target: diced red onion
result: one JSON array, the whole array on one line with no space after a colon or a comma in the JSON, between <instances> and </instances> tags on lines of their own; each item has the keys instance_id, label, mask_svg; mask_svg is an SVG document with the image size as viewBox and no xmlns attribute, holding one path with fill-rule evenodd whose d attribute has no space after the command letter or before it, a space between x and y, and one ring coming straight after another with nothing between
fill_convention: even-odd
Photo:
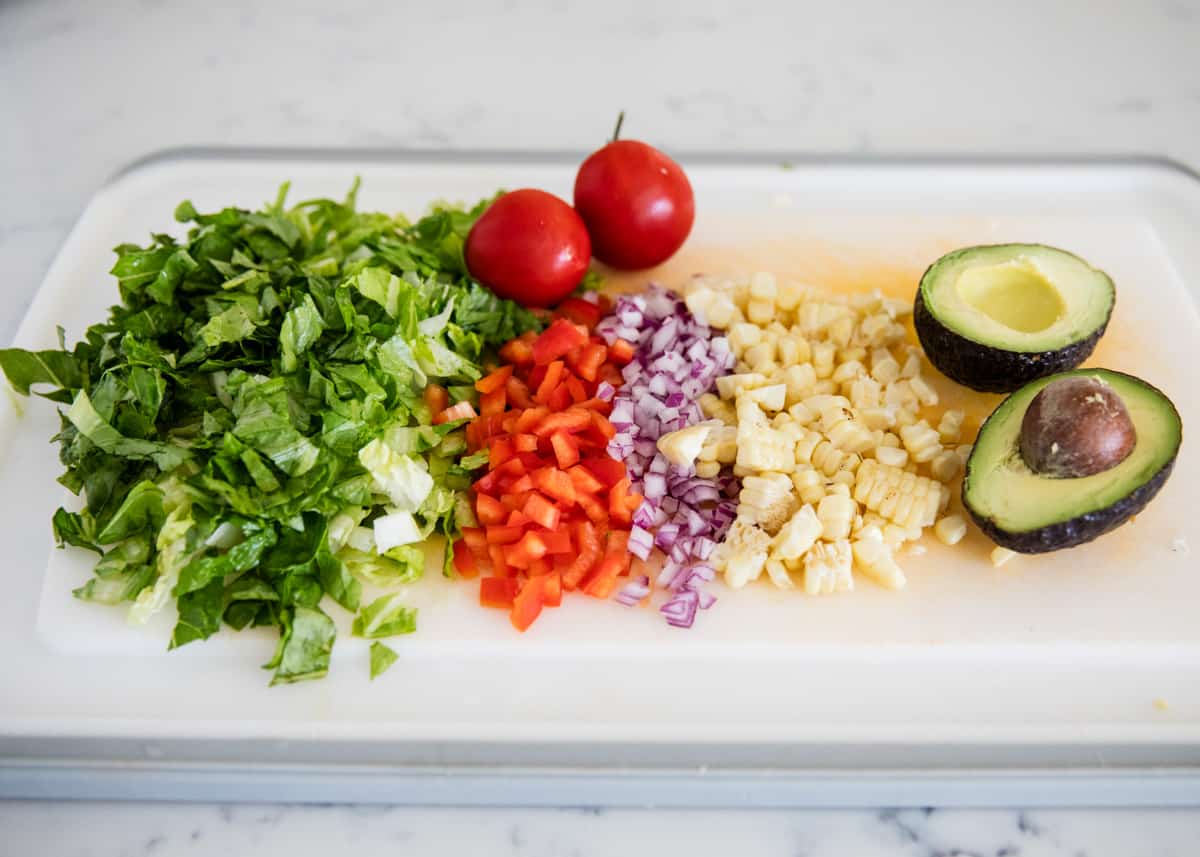
<instances>
[{"instance_id":1,"label":"diced red onion","mask_svg":"<svg viewBox=\"0 0 1200 857\"><path fill-rule=\"evenodd\" d=\"M716 599L708 594L701 598L700 586L713 579L712 568L703 564L734 519L738 480L726 471L716 479L697 478L692 467L672 467L655 445L659 437L704 419L697 400L713 388L718 377L733 369L734 360L726 340L696 320L677 296L653 285L642 294L620 297L612 313L596 329L610 343L621 337L635 346L635 357L621 372L625 383L612 398L614 405L610 418L617 433L607 446L610 454L625 461L635 488L645 499L634 515L629 549L637 556L651 552L646 547L647 536L669 556L657 583L675 593L662 612L671 624L689 628L699 608L707 609Z\"/></svg>"},{"instance_id":2,"label":"diced red onion","mask_svg":"<svg viewBox=\"0 0 1200 857\"><path fill-rule=\"evenodd\" d=\"M649 531L635 524L631 529L628 541L628 546L629 552L643 560L647 560L654 547L655 539L653 534Z\"/></svg>"},{"instance_id":3,"label":"diced red onion","mask_svg":"<svg viewBox=\"0 0 1200 857\"><path fill-rule=\"evenodd\" d=\"M643 480L643 493L646 499L653 501L662 499L666 496L667 486L665 478L661 474L647 473Z\"/></svg>"},{"instance_id":4,"label":"diced red onion","mask_svg":"<svg viewBox=\"0 0 1200 857\"><path fill-rule=\"evenodd\" d=\"M674 544L680 532L680 526L675 523L668 523L661 526L655 536L655 544L661 549L665 551L670 551Z\"/></svg>"},{"instance_id":5,"label":"diced red onion","mask_svg":"<svg viewBox=\"0 0 1200 857\"><path fill-rule=\"evenodd\" d=\"M650 593L651 589L649 577L643 576L629 581L616 593L615 600L625 606L632 607L636 605Z\"/></svg>"},{"instance_id":6,"label":"diced red onion","mask_svg":"<svg viewBox=\"0 0 1200 857\"><path fill-rule=\"evenodd\" d=\"M661 606L660 611L664 616L669 624L676 627L688 628L692 627L699 604L699 592L689 590L678 593Z\"/></svg>"},{"instance_id":7,"label":"diced red onion","mask_svg":"<svg viewBox=\"0 0 1200 857\"><path fill-rule=\"evenodd\" d=\"M596 392L596 398L606 402L612 400L616 393L616 389L612 384L607 381L602 381L597 385Z\"/></svg>"}]
</instances>

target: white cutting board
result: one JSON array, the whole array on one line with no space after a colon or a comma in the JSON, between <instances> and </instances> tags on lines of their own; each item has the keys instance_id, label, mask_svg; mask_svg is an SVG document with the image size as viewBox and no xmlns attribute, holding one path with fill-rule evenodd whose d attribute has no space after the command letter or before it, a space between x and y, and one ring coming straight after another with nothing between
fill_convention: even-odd
<instances>
[{"instance_id":1,"label":"white cutting board","mask_svg":"<svg viewBox=\"0 0 1200 857\"><path fill-rule=\"evenodd\" d=\"M89 578L90 554L52 550L49 516L66 495L56 483L55 409L42 399L24 402L24 416L0 418L0 529L10 550L0 612L0 755L52 755L32 737L64 738L74 754L113 758L143 744L197 761L222 756L201 741L263 738L238 757L334 763L351 760L350 741L371 761L541 765L750 766L794 770L814 768L1200 764L1200 538L1191 522L1200 506L1200 460L1189 431L1200 423L1200 319L1196 305L1200 260L1192 236L1200 221L1200 182L1170 166L1148 163L804 162L785 169L771 160L699 159L685 163L697 193L698 222L685 251L652 276L670 286L695 273L772 271L841 289L878 287L910 295L923 268L948 249L968 244L1025 241L1063 246L1109 272L1118 286L1111 327L1092 363L1142 376L1171 395L1184 419L1185 439L1173 478L1137 521L1087 547L992 568L980 534L954 549L927 538L928 554L902 559L910 585L892 593L861 579L855 593L816 599L758 584L735 593L716 586L719 602L689 632L667 627L656 612L571 596L522 636L510 629L505 613L477 607L477 587L430 575L408 593L421 609L417 634L389 641L401 659L383 678L368 682L365 643L350 637L348 616L329 606L340 628L330 678L271 690L261 665L273 651L274 631L231 632L169 654L170 615L144 629L127 626L122 610L75 601L69 591ZM569 197L574 162L565 158L194 153L150 160L121 175L93 200L53 267L16 339L22 347L51 347L59 323L72 341L118 297L111 277L112 246L172 228L171 211L187 197L202 211L230 204L257 208L287 179L295 199L343 194L355 174L362 176L361 207L419 213L434 198L473 201L502 187L539 186ZM941 385L944 405L961 394L948 382Z\"/></svg>"}]
</instances>

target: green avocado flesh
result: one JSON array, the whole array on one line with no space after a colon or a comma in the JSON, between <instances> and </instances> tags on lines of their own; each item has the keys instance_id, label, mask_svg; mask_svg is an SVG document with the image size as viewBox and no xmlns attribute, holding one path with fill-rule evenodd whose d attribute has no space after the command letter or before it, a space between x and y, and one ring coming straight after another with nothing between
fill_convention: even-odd
<instances>
[{"instance_id":1,"label":"green avocado flesh","mask_svg":"<svg viewBox=\"0 0 1200 857\"><path fill-rule=\"evenodd\" d=\"M1073 368L1086 359L1105 330L1115 302L1115 290L1111 278L1071 253L1042 244L1008 244L962 248L941 257L922 277L914 309L916 330L931 362L948 377L977 390L1008 392L1035 378Z\"/></svg>"},{"instance_id":2,"label":"green avocado flesh","mask_svg":"<svg viewBox=\"0 0 1200 857\"><path fill-rule=\"evenodd\" d=\"M1169 399L1156 388L1132 376L1104 369L1084 369L1035 380L1010 395L982 426L968 462L963 489L963 504L988 535L1003 546L1024 552L1040 552L1080 544L1118 526L1146 505L1167 478L1181 443L1182 429L1180 417ZM1038 392L1053 380L1073 376L1090 377L1108 384L1124 403L1137 434L1133 451L1116 466L1094 475L1077 478L1057 478L1036 473L1027 466L1020 452L1020 433L1025 412Z\"/></svg>"}]
</instances>

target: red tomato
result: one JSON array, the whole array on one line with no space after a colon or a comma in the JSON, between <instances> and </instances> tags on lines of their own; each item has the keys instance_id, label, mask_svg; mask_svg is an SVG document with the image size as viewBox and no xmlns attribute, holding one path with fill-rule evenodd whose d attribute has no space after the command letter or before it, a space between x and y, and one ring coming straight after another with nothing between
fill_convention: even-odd
<instances>
[{"instance_id":1,"label":"red tomato","mask_svg":"<svg viewBox=\"0 0 1200 857\"><path fill-rule=\"evenodd\" d=\"M597 259L617 269L633 270L652 267L671 257L685 241L694 222L694 195L686 175L677 163L660 151L642 142L630 140L615 140L589 156L579 168L574 187L574 205L587 227L592 243L592 251Z\"/></svg>"},{"instance_id":2,"label":"red tomato","mask_svg":"<svg viewBox=\"0 0 1200 857\"><path fill-rule=\"evenodd\" d=\"M499 295L529 306L550 306L568 295L580 282L587 271L591 255L591 245L586 227L576 212L562 200L541 190L523 189L503 194L483 213L468 234L464 251L467 266L472 275Z\"/></svg>"}]
</instances>

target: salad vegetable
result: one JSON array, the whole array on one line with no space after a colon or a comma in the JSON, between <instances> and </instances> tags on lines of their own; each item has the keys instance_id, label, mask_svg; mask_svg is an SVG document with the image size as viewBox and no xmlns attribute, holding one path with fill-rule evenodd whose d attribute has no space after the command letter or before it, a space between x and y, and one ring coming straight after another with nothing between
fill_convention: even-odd
<instances>
[{"instance_id":1,"label":"salad vegetable","mask_svg":"<svg viewBox=\"0 0 1200 857\"><path fill-rule=\"evenodd\" d=\"M683 245L693 226L695 211L694 195L690 182L680 165L661 151L643 142L618 139L624 114L618 120L612 141L589 156L579 167L574 186L574 205L587 228L596 258L617 269L634 270L652 267L666 261Z\"/></svg>"},{"instance_id":2,"label":"salad vegetable","mask_svg":"<svg viewBox=\"0 0 1200 857\"><path fill-rule=\"evenodd\" d=\"M74 592L78 598L110 604L130 603L130 619L142 622L174 600L179 612L170 647L209 637L221 627L276 626L281 630L272 683L320 677L327 671L336 628L324 610L325 596L356 614L353 633L372 639L413 631L416 614L389 593L367 603L363 587L393 587L421 576L425 561L418 543L435 532L454 538L462 525L475 523L465 492L486 455L469 451L463 428L477 401L475 386L489 350L541 325L536 316L474 283L463 264L463 242L487 201L467 211L439 206L419 221L355 210L356 183L344 201L317 199L287 207L285 184L275 201L257 213L233 208L203 215L185 201L174 214L191 228L183 241L158 233L148 246L120 245L113 268L122 301L73 348L33 352L0 350L0 364L16 391L32 390L61 405L61 482L83 501L80 510L59 509L52 518L56 539L99 553L94 578ZM376 648L371 672L386 668L388 657Z\"/></svg>"},{"instance_id":3,"label":"salad vegetable","mask_svg":"<svg viewBox=\"0 0 1200 857\"><path fill-rule=\"evenodd\" d=\"M547 606L559 606L563 590L578 590L597 598L608 598L631 568L629 541L632 516L643 500L632 488L625 464L607 453L616 431L607 416L612 408L610 401L622 378L618 364L632 356L628 343L609 345L588 327L559 316L540 336L528 333L506 344L500 353L508 363L475 384L481 395L481 415L467 428L470 447L488 449L488 473L474 483L475 511L481 527L463 529L463 542L455 548L455 562L461 574L474 575L482 564L491 574L480 581L480 604L508 609L513 627L524 632ZM587 315L581 306L572 306L575 317Z\"/></svg>"},{"instance_id":4,"label":"salad vegetable","mask_svg":"<svg viewBox=\"0 0 1200 857\"><path fill-rule=\"evenodd\" d=\"M472 274L500 295L518 301L527 306L549 307L563 299L577 287L587 274L592 252L588 231L576 211L555 195L536 189L520 189L500 195L478 219L468 235L465 247L465 258Z\"/></svg>"},{"instance_id":5,"label":"salad vegetable","mask_svg":"<svg viewBox=\"0 0 1200 857\"><path fill-rule=\"evenodd\" d=\"M654 285L639 295L622 297L598 329L614 345L629 341L636 349L622 372L625 385L616 393L611 418L617 431L609 444L608 453L627 463L645 499L633 515L629 550L645 561L656 546L668 555L657 582L672 594L660 610L670 625L691 628L699 609L708 609L717 599L703 587L716 576L709 559L734 517L738 484L730 470L698 473L697 459L714 426L706 421L697 402L733 367L734 359L727 340L694 318L679 298ZM649 581L632 580L623 588L617 600L629 607L649 594Z\"/></svg>"}]
</instances>

